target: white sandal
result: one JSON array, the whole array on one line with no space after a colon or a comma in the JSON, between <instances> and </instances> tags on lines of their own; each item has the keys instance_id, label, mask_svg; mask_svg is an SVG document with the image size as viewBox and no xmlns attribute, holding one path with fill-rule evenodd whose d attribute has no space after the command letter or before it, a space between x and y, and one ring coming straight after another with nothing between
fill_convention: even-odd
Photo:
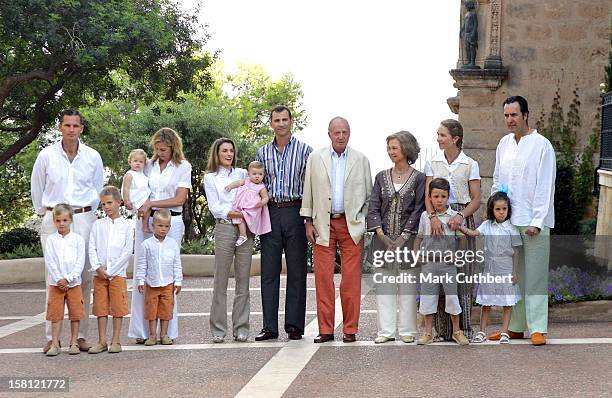
<instances>
[{"instance_id":1,"label":"white sandal","mask_svg":"<svg viewBox=\"0 0 612 398\"><path fill-rule=\"evenodd\" d=\"M486 335L483 331L479 331L472 339L471 342L474 343L482 343L486 341Z\"/></svg>"},{"instance_id":2,"label":"white sandal","mask_svg":"<svg viewBox=\"0 0 612 398\"><path fill-rule=\"evenodd\" d=\"M510 338L508 334L506 333L501 333L500 336L499 344L509 344L510 340Z\"/></svg>"}]
</instances>

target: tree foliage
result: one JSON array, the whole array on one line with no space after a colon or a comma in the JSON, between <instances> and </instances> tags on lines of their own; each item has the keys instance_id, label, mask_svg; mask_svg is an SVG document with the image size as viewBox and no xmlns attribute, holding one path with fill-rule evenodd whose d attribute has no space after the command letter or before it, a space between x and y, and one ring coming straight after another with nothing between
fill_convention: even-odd
<instances>
[{"instance_id":1,"label":"tree foliage","mask_svg":"<svg viewBox=\"0 0 612 398\"><path fill-rule=\"evenodd\" d=\"M201 28L195 16L186 13L170 0L82 0L14 0L0 2L0 130L3 145L0 149L0 165L4 164L52 125L59 110L66 107L80 107L130 96L146 102L160 96L164 98L176 98L180 92L188 92L210 84L207 68L211 62L211 56L202 53L202 47L207 37L197 38L197 30ZM117 70L131 77L130 91L123 91L116 77Z\"/></svg>"}]
</instances>

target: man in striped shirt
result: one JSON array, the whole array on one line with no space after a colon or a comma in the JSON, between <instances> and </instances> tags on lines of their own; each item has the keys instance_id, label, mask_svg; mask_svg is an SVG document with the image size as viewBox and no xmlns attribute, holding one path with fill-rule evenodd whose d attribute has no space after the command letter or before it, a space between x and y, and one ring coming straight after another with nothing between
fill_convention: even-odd
<instances>
[{"instance_id":1,"label":"man in striped shirt","mask_svg":"<svg viewBox=\"0 0 612 398\"><path fill-rule=\"evenodd\" d=\"M282 265L282 255L284 250L287 269L287 280L285 310L285 330L291 340L301 339L304 331L305 323L306 293L306 262L307 242L303 220L299 213L304 185L305 169L308 157L312 151L311 147L293 137L291 133L293 122L290 110L284 106L278 106L271 111L269 123L275 134L273 141L259 148L256 158L264 165L264 180L270 199L268 205L271 221L272 231L261 236L261 289L263 313L263 330L255 337L256 342L278 338L278 316L280 277Z\"/></svg>"}]
</instances>

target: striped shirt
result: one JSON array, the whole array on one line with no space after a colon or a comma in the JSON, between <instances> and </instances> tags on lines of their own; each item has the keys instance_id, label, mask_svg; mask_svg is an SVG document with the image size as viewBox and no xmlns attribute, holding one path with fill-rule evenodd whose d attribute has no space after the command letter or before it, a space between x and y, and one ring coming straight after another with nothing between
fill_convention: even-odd
<instances>
[{"instance_id":1,"label":"striped shirt","mask_svg":"<svg viewBox=\"0 0 612 398\"><path fill-rule=\"evenodd\" d=\"M265 172L264 179L265 186L272 201L283 202L297 200L302 198L304 185L305 169L308 158L313 149L308 145L298 140L292 136L289 142L284 148L282 154L278 149L274 140L260 148L257 153L256 159L263 163Z\"/></svg>"}]
</instances>

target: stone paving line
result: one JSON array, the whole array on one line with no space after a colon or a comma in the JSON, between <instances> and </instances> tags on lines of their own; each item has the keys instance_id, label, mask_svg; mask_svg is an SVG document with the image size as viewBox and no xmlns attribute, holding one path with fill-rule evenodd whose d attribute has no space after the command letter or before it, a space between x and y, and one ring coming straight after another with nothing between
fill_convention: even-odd
<instances>
[{"instance_id":1,"label":"stone paving line","mask_svg":"<svg viewBox=\"0 0 612 398\"><path fill-rule=\"evenodd\" d=\"M305 327L303 340L298 341L290 341L273 356L259 371L238 393L235 397L281 397L317 351L322 344L315 344L312 339L317 335L318 327L317 317ZM342 322L342 315L341 298L337 297L335 301L335 322L334 329L338 327ZM372 288L372 283L368 283L368 280L362 280L361 295L360 301L367 295Z\"/></svg>"}]
</instances>

